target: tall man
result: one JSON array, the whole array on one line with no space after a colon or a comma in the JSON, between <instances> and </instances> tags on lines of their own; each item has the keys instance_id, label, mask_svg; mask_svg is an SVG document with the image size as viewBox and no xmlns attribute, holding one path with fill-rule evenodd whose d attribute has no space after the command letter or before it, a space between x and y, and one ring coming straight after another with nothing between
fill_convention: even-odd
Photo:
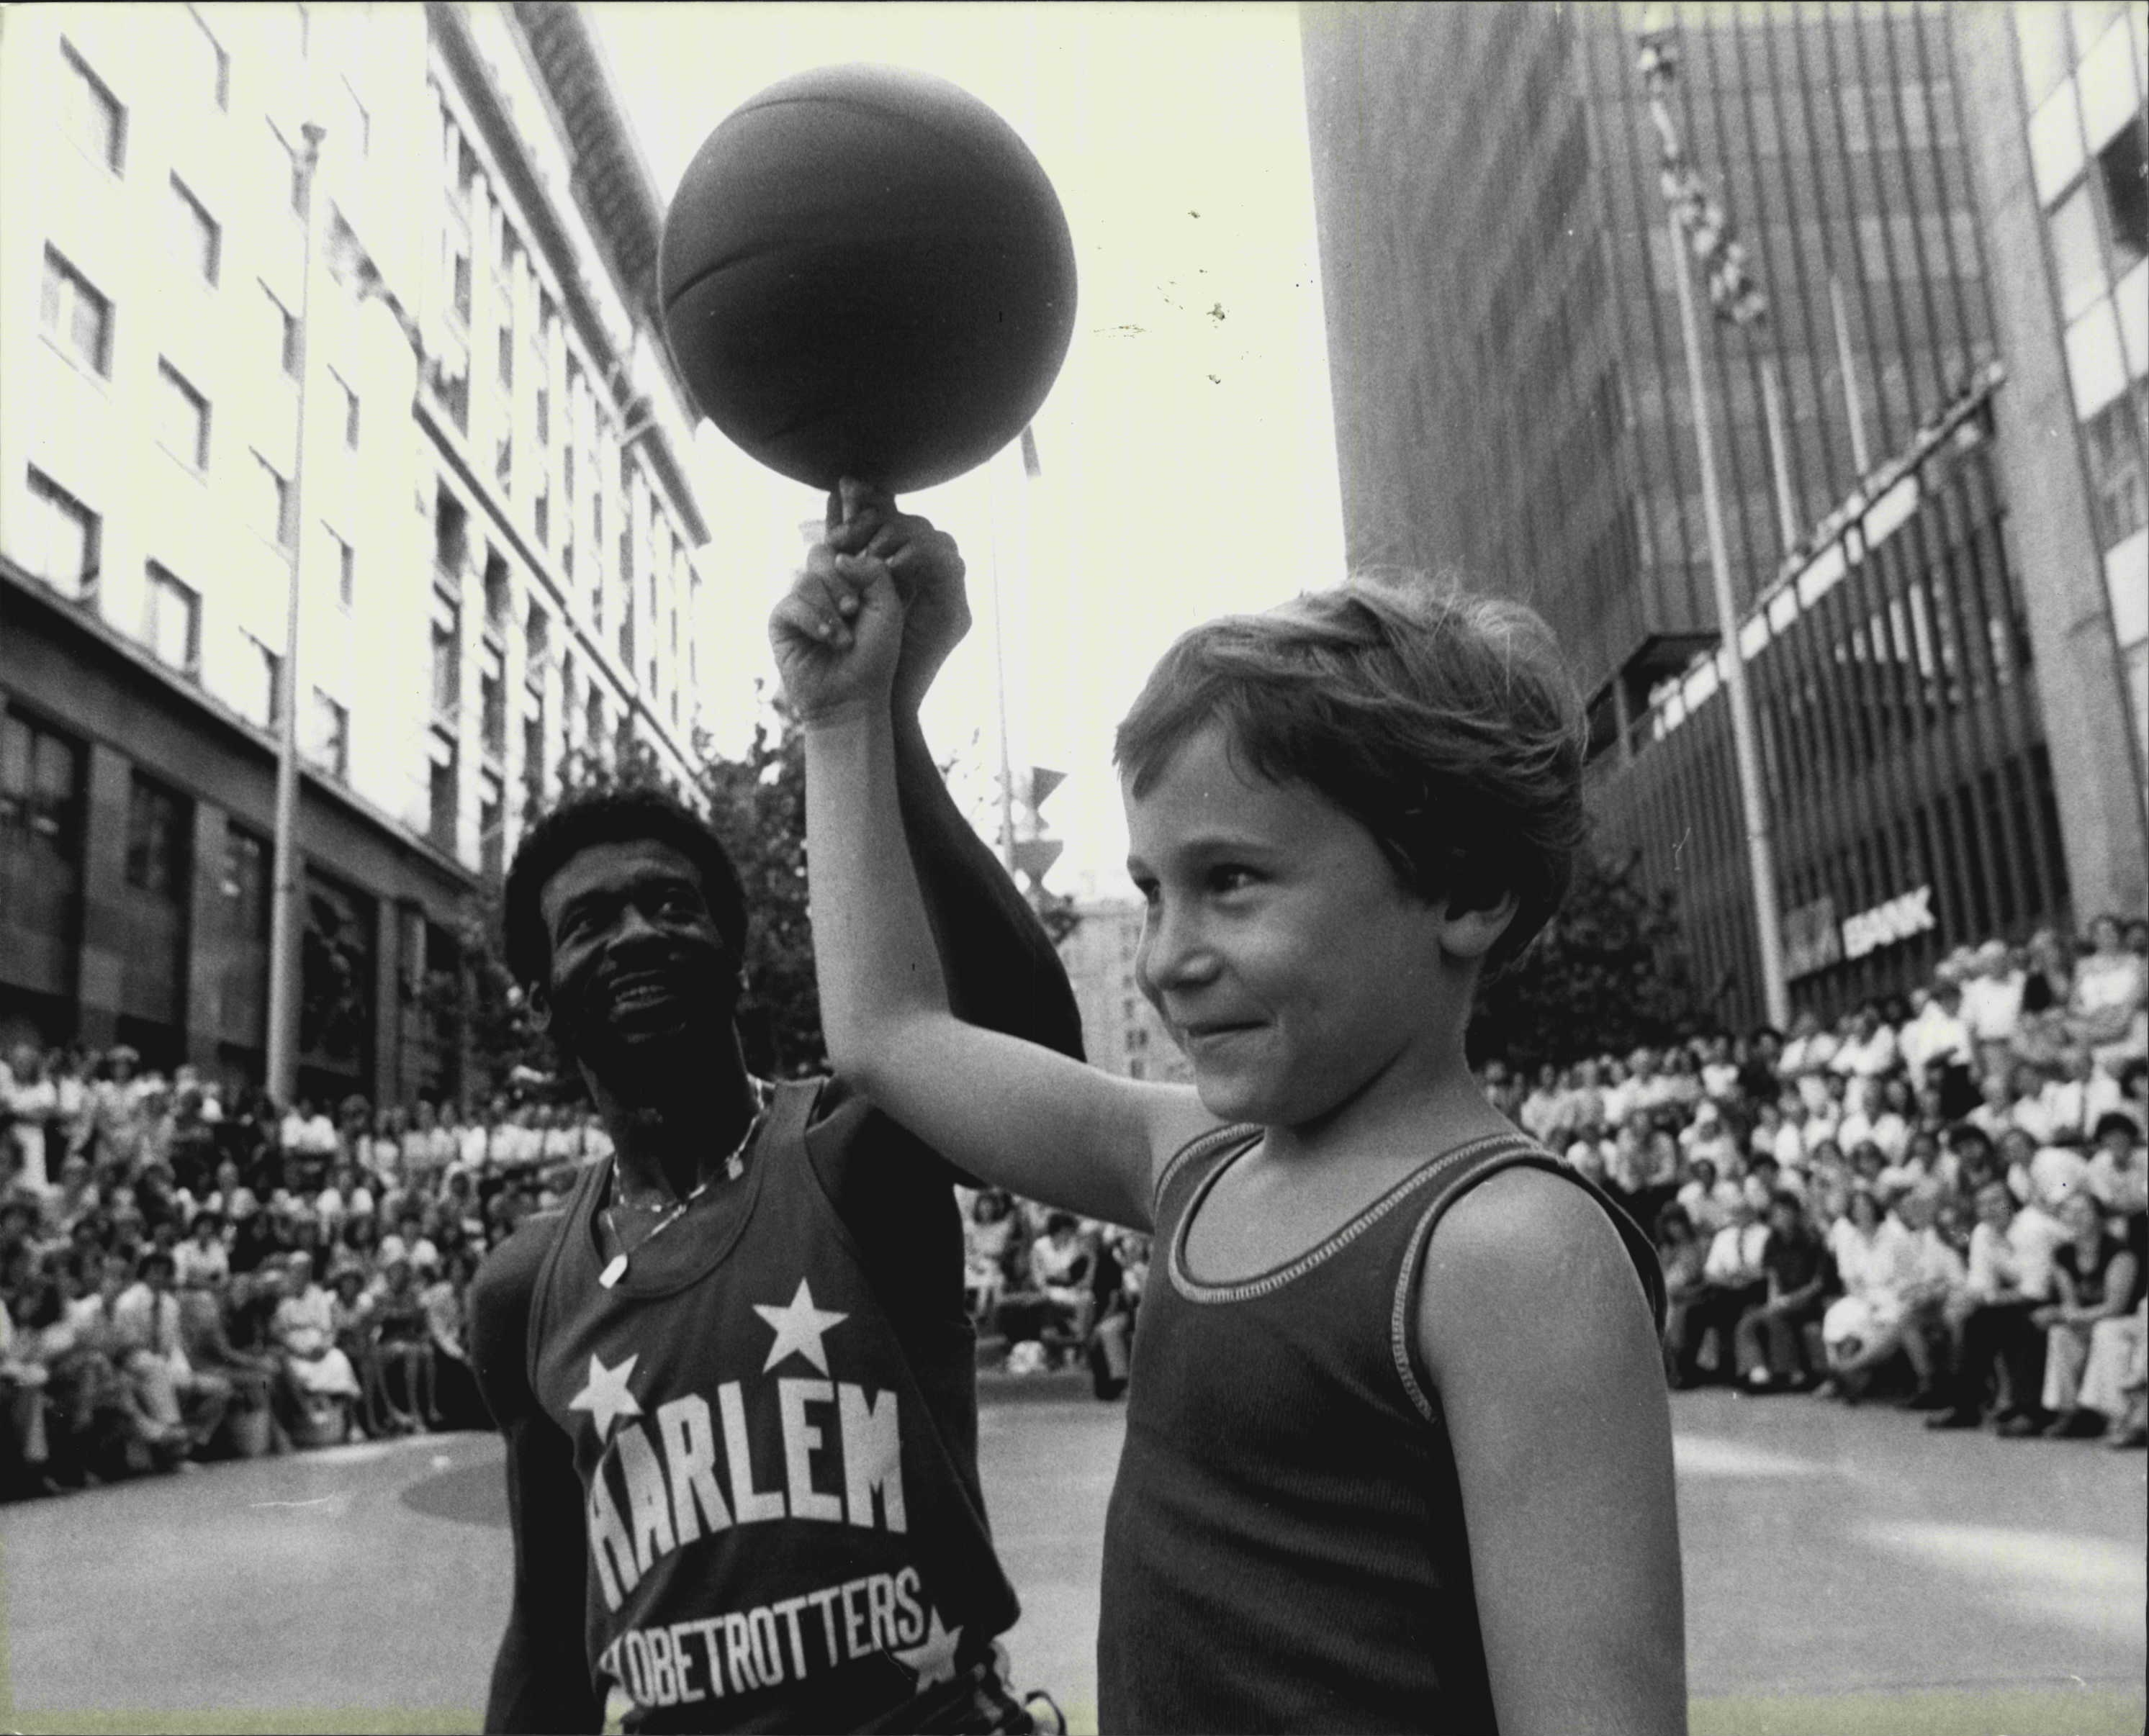
<instances>
[{"instance_id":1,"label":"tall man","mask_svg":"<svg viewBox=\"0 0 2149 1736\"><path fill-rule=\"evenodd\" d=\"M738 877L713 833L667 797L637 791L566 805L532 829L516 855L505 898L507 959L540 1021L582 1074L616 1149L588 1167L560 1212L533 1219L490 1258L472 1289L472 1365L506 1444L516 1586L487 1707L489 1730L597 1730L609 1690L625 1693L630 1730L1029 1728L1002 1676L994 1643L1018 1609L992 1548L977 1472L974 1342L964 1302L962 1241L948 1166L834 1079L769 1085L749 1075L735 1027L747 917ZM1059 962L1024 901L950 801L917 726L918 702L969 623L954 542L879 495L832 499L827 547L884 558L913 597L894 695L900 798L947 974L975 1021L1079 1055L1080 1021Z\"/></svg>"}]
</instances>

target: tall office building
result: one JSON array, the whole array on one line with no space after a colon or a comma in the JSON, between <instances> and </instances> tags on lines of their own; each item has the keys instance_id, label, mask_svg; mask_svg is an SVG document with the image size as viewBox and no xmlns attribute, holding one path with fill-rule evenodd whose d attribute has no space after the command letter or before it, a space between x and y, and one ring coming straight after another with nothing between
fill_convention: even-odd
<instances>
[{"instance_id":1,"label":"tall office building","mask_svg":"<svg viewBox=\"0 0 2149 1736\"><path fill-rule=\"evenodd\" d=\"M1192 1070L1136 983L1134 964L1145 915L1141 906L1121 901L1079 901L1074 908L1081 921L1058 948L1080 1015L1085 1054L1090 1064L1120 1076L1175 1082L1190 1082Z\"/></svg>"},{"instance_id":2,"label":"tall office building","mask_svg":"<svg viewBox=\"0 0 2149 1736\"><path fill-rule=\"evenodd\" d=\"M2089 546L2080 474L2074 540L2026 537L2016 522L2043 414L2016 373L2025 312L1991 260L1992 174L1969 144L1963 33L2015 26L2004 8L1784 4L1654 8L1648 21L1677 59L1671 108L1683 143L1753 256L1769 316L1746 329L1703 317L1702 349L1742 645L1751 678L1794 1003L1824 1011L1916 981L1954 945L2141 902L2149 891L2140 759L2121 690L2121 647L2140 642ZM1694 270L1668 226L1657 138L1638 71L1640 7L1308 7L1303 33L1346 527L1353 556L1448 565L1544 613L1577 665L1592 706L1592 795L1603 850L1638 854L1652 879L1678 888L1688 944L1721 1018L1748 1024L1762 1014L1759 961L1674 272ZM2139 16L2117 5L2056 8L2081 34L2140 49ZM2025 151L2021 125L1985 156Z\"/></svg>"},{"instance_id":3,"label":"tall office building","mask_svg":"<svg viewBox=\"0 0 2149 1736\"><path fill-rule=\"evenodd\" d=\"M679 457L689 446L685 401L657 340L652 272L660 213L591 39L571 7L269 5L16 9L0 22L0 146L9 215L0 240L0 1041L132 1042L149 1062L259 1080L264 1053L278 695L294 569L299 601L299 1090L394 1101L458 1087L455 1036L436 992L460 968L457 926L573 751L612 758L635 743L681 775L695 725L702 613L694 552L707 538Z\"/></svg>"}]
</instances>

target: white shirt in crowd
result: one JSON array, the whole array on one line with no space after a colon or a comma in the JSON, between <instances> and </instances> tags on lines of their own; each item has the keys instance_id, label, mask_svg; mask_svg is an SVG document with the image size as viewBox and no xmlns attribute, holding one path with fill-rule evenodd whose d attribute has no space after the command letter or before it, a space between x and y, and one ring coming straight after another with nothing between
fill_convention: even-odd
<instances>
[{"instance_id":1,"label":"white shirt in crowd","mask_svg":"<svg viewBox=\"0 0 2149 1736\"><path fill-rule=\"evenodd\" d=\"M1990 1300L2011 1292L2037 1301L2047 1300L2053 1290L2053 1255L2069 1234L2057 1221L2034 1207L2026 1207L2016 1215L2004 1237L1981 1221L1973 1227L1970 1242L1967 1278L1968 1289L1981 1299Z\"/></svg>"},{"instance_id":2,"label":"white shirt in crowd","mask_svg":"<svg viewBox=\"0 0 2149 1736\"><path fill-rule=\"evenodd\" d=\"M1926 1078L1926 1069L1935 1063L1956 1063L1966 1066L1974 1065L1974 1047L1969 1027L1959 1013L1950 1012L1937 999L1930 1000L1918 1015L1901 1028L1900 1044L1903 1062L1913 1081L1921 1082Z\"/></svg>"},{"instance_id":3,"label":"white shirt in crowd","mask_svg":"<svg viewBox=\"0 0 2149 1736\"><path fill-rule=\"evenodd\" d=\"M1754 1282L1763 1277L1761 1262L1769 1233L1767 1223L1757 1221L1743 1226L1728 1225L1713 1237L1704 1266L1704 1277L1708 1279L1731 1284Z\"/></svg>"},{"instance_id":4,"label":"white shirt in crowd","mask_svg":"<svg viewBox=\"0 0 2149 1736\"><path fill-rule=\"evenodd\" d=\"M2001 976L1976 976L1963 984L1961 1016L1973 1038L1980 1043L2006 1043L2013 1037L2019 1021L2025 979L2021 973L2012 971Z\"/></svg>"}]
</instances>

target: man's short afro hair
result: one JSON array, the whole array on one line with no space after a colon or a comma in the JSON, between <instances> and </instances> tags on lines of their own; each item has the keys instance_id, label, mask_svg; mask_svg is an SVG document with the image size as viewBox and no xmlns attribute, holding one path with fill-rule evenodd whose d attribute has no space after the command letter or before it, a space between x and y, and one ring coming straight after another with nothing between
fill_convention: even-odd
<instances>
[{"instance_id":1,"label":"man's short afro hair","mask_svg":"<svg viewBox=\"0 0 2149 1736\"><path fill-rule=\"evenodd\" d=\"M551 811L523 836L505 886L503 924L506 964L515 981L526 988L549 978L551 941L541 906L546 882L571 859L584 849L604 844L654 840L679 850L699 871L712 917L727 950L743 959L747 924L743 888L728 851L709 825L676 798L658 787L641 785L609 790L571 799Z\"/></svg>"}]
</instances>

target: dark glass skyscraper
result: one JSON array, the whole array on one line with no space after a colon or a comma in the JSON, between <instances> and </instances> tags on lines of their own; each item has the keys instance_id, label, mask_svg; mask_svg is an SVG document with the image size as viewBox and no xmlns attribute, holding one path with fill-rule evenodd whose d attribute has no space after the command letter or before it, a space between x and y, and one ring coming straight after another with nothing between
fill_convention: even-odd
<instances>
[{"instance_id":1,"label":"dark glass skyscraper","mask_svg":"<svg viewBox=\"0 0 2149 1736\"><path fill-rule=\"evenodd\" d=\"M1936 5L1781 5L1660 8L1649 18L1678 61L1672 104L1682 139L1750 253L1770 311L1757 327L1707 321L1702 348L1734 585L1754 694L1794 1001L1824 1011L1918 980L1953 945L2071 917L2069 864L1996 434L2008 405L1950 10ZM1473 582L1532 603L1556 628L1590 696L1599 844L1678 888L1689 947L1725 1020L1759 1018L1760 981L1674 273L1684 269L1658 184L1659 148L1637 70L1639 7L1519 5L1308 7L1303 32L1346 519L1352 558L1457 566ZM1764 370L1774 369L1782 410L1773 438Z\"/></svg>"}]
</instances>

